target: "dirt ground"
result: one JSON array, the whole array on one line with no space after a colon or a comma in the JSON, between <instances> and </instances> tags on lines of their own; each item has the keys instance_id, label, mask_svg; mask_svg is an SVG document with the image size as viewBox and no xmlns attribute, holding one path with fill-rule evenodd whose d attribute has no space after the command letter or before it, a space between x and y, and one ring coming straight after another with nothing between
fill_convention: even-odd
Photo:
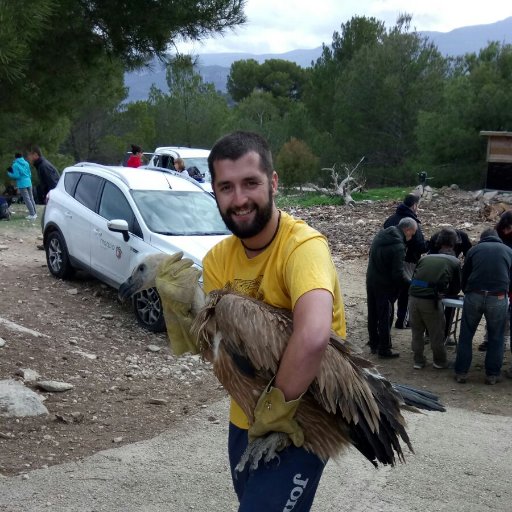
<instances>
[{"instance_id":1,"label":"dirt ground","mask_svg":"<svg viewBox=\"0 0 512 512\"><path fill-rule=\"evenodd\" d=\"M84 274L65 282L53 278L47 270L44 252L35 247L41 242L39 223L22 220L0 222L0 337L6 342L0 349L0 379L21 378L19 370L30 369L37 371L42 379L62 381L74 385L73 389L62 393L41 392L50 415L44 417L12 419L0 418L0 475L15 475L39 468L80 459L104 449L153 437L212 401L219 399L225 392L212 375L207 364L192 356L176 358L169 352L165 335L148 333L138 326L129 303L119 303L115 291ZM339 273L345 298L349 339L367 355L366 304L364 283L369 243L385 218L393 212L395 205L390 201L346 207L322 207L289 209L291 213L305 220L328 236ZM481 342L481 331L474 339L474 360L467 385L456 384L451 370L435 370L430 366L420 371L412 369L412 355L410 351L410 330L392 330L393 346L402 353L399 359L382 361L372 356L382 373L391 380L426 388L438 393L445 404L491 414L512 416L512 380L506 380L495 386L484 386L483 353L476 351L476 345ZM481 206L469 193L445 189L436 194L431 202L423 202L419 213L425 235L429 236L446 223L464 230L475 240L483 228L494 224L481 219ZM37 332L40 336L11 329L1 318ZM16 206L16 220L27 215L22 206ZM509 365L511 357L507 351L504 362ZM431 362L431 355L427 346L426 355ZM212 415L207 421L218 422Z\"/></svg>"}]
</instances>

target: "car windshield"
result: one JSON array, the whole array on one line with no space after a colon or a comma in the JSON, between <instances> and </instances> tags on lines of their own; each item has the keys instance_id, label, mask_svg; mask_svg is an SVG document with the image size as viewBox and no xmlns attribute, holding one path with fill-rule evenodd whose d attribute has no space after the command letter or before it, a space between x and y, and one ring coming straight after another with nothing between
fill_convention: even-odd
<instances>
[{"instance_id":1,"label":"car windshield","mask_svg":"<svg viewBox=\"0 0 512 512\"><path fill-rule=\"evenodd\" d=\"M206 182L211 182L211 179L208 166L208 162L206 157L186 157L185 160L186 167L187 169L194 166L198 168L201 174L203 174Z\"/></svg>"},{"instance_id":2,"label":"car windshield","mask_svg":"<svg viewBox=\"0 0 512 512\"><path fill-rule=\"evenodd\" d=\"M156 233L169 235L182 236L225 235L230 234L219 213L214 199L207 193L191 191L153 190L131 190L132 196L146 224L150 230Z\"/></svg>"}]
</instances>

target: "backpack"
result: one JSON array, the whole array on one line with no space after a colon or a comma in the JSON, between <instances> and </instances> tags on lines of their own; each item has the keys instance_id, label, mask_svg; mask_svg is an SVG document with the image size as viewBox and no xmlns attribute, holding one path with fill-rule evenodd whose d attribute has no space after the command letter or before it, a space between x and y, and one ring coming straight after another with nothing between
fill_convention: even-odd
<instances>
[{"instance_id":1,"label":"backpack","mask_svg":"<svg viewBox=\"0 0 512 512\"><path fill-rule=\"evenodd\" d=\"M10 216L11 214L9 210L9 206L5 198L1 196L0 197L0 219L3 219L10 220Z\"/></svg>"}]
</instances>

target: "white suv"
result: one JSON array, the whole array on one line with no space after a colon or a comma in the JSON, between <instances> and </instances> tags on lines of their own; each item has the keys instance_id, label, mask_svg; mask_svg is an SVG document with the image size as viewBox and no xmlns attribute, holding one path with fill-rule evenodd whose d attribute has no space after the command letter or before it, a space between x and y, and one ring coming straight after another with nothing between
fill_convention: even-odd
<instances>
[{"instance_id":1,"label":"white suv","mask_svg":"<svg viewBox=\"0 0 512 512\"><path fill-rule=\"evenodd\" d=\"M204 178L204 183L200 184L206 191L212 193L211 180L207 161L210 151L205 149L174 146L167 146L165 147L157 147L154 152L149 162L148 167L156 167L170 169L174 169L174 159L179 158L184 159L186 168L196 167Z\"/></svg>"},{"instance_id":2,"label":"white suv","mask_svg":"<svg viewBox=\"0 0 512 512\"><path fill-rule=\"evenodd\" d=\"M149 169L105 166L89 163L80 163L64 170L56 188L50 191L43 221L44 244L48 268L54 276L64 279L70 277L75 269L84 270L117 289L128 278L132 271L148 253L162 252L171 253L182 251L200 267L205 253L229 233L218 212L215 200L194 180L182 177L178 173ZM160 301L155 289L138 293L134 298L134 311L140 324L153 331L163 330L165 326Z\"/></svg>"}]
</instances>

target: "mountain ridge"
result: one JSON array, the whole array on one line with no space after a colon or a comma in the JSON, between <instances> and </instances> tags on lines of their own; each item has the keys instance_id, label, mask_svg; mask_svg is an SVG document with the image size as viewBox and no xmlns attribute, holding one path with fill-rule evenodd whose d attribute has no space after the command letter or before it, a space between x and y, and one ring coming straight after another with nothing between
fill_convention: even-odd
<instances>
[{"instance_id":1,"label":"mountain ridge","mask_svg":"<svg viewBox=\"0 0 512 512\"><path fill-rule=\"evenodd\" d=\"M506 44L512 44L512 16L498 22L457 28L448 32L418 31L418 33L429 38L438 48L441 53L446 56L457 56L475 52L485 47L491 40ZM270 59L282 59L291 61L303 67L308 67L321 56L322 46L312 49L299 49L277 54L254 54L246 52L234 52L198 54L198 70L204 81L213 83L218 91L226 92L226 83L231 64L237 60L254 59L260 63ZM125 84L129 89L128 102L147 99L149 90L152 84L162 90L167 91L165 67L156 59L149 67L125 74Z\"/></svg>"}]
</instances>

